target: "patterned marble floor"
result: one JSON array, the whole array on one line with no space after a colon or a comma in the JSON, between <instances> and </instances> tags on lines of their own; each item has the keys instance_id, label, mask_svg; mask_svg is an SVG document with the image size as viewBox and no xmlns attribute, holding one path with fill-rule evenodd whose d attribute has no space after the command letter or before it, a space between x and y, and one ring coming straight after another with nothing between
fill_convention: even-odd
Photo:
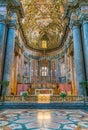
<instances>
[{"instance_id":1,"label":"patterned marble floor","mask_svg":"<svg viewBox=\"0 0 88 130\"><path fill-rule=\"evenodd\" d=\"M88 112L80 110L40 110L24 109L7 109L9 110L4 110L0 111L0 130L77 130L78 126L82 128L82 130L88 130Z\"/></svg>"}]
</instances>

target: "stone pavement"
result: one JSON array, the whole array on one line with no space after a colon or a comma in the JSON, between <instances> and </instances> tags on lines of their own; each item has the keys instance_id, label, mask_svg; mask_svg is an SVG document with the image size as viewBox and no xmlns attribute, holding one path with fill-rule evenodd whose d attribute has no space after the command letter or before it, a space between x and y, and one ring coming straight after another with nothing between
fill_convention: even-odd
<instances>
[{"instance_id":1,"label":"stone pavement","mask_svg":"<svg viewBox=\"0 0 88 130\"><path fill-rule=\"evenodd\" d=\"M39 110L27 109L9 109L7 110L0 110L0 130L77 130L78 126L82 128L84 130L88 130L88 113L87 111L79 110L69 110L61 109L45 110L37 109Z\"/></svg>"}]
</instances>

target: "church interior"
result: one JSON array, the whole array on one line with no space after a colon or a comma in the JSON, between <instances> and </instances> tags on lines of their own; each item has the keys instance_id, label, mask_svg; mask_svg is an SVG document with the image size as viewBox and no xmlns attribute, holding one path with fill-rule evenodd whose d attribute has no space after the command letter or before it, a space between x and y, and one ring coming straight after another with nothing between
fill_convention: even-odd
<instances>
[{"instance_id":1,"label":"church interior","mask_svg":"<svg viewBox=\"0 0 88 130\"><path fill-rule=\"evenodd\" d=\"M34 111L35 108L27 110L22 109L8 110L0 110L0 130L56 130L88 130L88 109L82 111L79 107L83 104L87 109L88 105L88 0L0 0L0 107L3 106L3 103L16 103L20 104L22 102L25 107L25 103L29 104L31 103L36 104L49 104L56 103L71 104L78 103L79 109L69 110L65 109L65 107L62 107L62 110L57 109L49 110L40 110ZM65 123L60 122L62 119ZM28 123L27 117L30 121ZM18 108L17 104L14 105ZM35 120L41 121L40 123ZM29 118L32 117L32 119Z\"/></svg>"}]
</instances>

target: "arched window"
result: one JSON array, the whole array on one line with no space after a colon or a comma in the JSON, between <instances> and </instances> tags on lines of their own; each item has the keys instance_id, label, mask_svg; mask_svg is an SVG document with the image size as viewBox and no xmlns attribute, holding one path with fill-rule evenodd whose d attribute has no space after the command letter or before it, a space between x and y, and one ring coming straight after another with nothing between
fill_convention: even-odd
<instances>
[{"instance_id":1,"label":"arched window","mask_svg":"<svg viewBox=\"0 0 88 130\"><path fill-rule=\"evenodd\" d=\"M41 76L48 76L48 68L46 67L42 67L41 70Z\"/></svg>"}]
</instances>

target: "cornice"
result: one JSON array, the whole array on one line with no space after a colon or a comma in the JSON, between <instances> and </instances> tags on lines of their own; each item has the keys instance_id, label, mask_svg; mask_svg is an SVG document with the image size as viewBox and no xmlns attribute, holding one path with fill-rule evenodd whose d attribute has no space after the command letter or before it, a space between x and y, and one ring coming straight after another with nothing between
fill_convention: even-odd
<instances>
[{"instance_id":1,"label":"cornice","mask_svg":"<svg viewBox=\"0 0 88 130\"><path fill-rule=\"evenodd\" d=\"M55 59L58 60L63 58L65 53L64 50L58 54L50 56L45 56L47 57L41 56L43 57L39 56L36 56L29 54L26 52L24 52L24 55L28 57L29 57L30 61L31 59L35 60L39 60L39 61L47 59L45 60L51 60Z\"/></svg>"}]
</instances>

